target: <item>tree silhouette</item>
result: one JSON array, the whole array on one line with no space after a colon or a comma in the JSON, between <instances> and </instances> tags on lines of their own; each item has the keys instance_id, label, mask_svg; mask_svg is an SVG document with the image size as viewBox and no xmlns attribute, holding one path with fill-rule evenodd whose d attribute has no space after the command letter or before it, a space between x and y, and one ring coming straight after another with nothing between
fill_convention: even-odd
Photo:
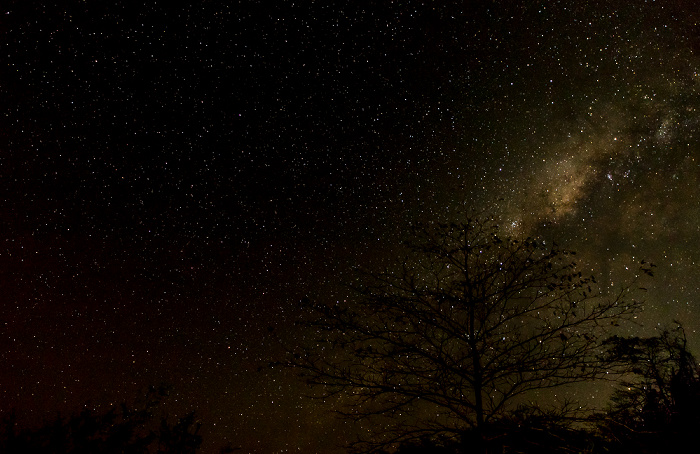
<instances>
[{"instance_id":1,"label":"tree silhouette","mask_svg":"<svg viewBox=\"0 0 700 454\"><path fill-rule=\"evenodd\" d=\"M578 426L567 418L562 419L561 411L545 411L541 409L524 406L519 408L489 427L492 436L484 443L488 452L498 453L539 454L556 454L567 453L590 454L606 451L607 446L597 433L589 431L586 427ZM403 443L394 450L393 454L457 454L475 451L474 446L467 437L457 440L445 437L436 439L428 437L427 438ZM377 454L389 454L390 451L379 450Z\"/></svg>"},{"instance_id":2,"label":"tree silhouette","mask_svg":"<svg viewBox=\"0 0 700 454\"><path fill-rule=\"evenodd\" d=\"M49 422L38 428L20 428L13 413L5 417L0 426L0 452L10 454L111 454L192 454L196 453L202 441L193 412L173 422L162 416L159 424L155 424L153 411L160 403L167 391L163 388L151 388L143 401L132 405L122 404L102 412L86 409L67 418L58 416L53 422Z\"/></svg>"},{"instance_id":3,"label":"tree silhouette","mask_svg":"<svg viewBox=\"0 0 700 454\"><path fill-rule=\"evenodd\" d=\"M607 365L601 361L601 340L608 337L610 329L637 312L641 303L631 298L632 286L623 286L612 295L602 295L594 278L579 271L573 259L574 253L535 239L502 236L493 219L467 218L464 222L415 226L411 240L406 243L406 258L395 268L380 272L363 272L358 284L353 286L358 298L331 304L306 301L310 312L303 323L315 334L288 359L309 384L319 389L319 397L340 396L345 404L340 414L356 420L371 420L371 434L353 445L357 451L370 452L433 437L469 440L473 450L485 452L485 440L492 435L488 427L510 412L532 392L606 377Z\"/></svg>"},{"instance_id":4,"label":"tree silhouette","mask_svg":"<svg viewBox=\"0 0 700 454\"><path fill-rule=\"evenodd\" d=\"M626 369L627 378L621 382L611 399L611 406L600 429L623 451L633 448L635 452L671 452L675 448L681 448L691 441L695 440L700 427L700 370L694 357L688 349L686 334L680 325L672 330L663 330L655 337L612 337L608 341L610 361L619 361Z\"/></svg>"}]
</instances>

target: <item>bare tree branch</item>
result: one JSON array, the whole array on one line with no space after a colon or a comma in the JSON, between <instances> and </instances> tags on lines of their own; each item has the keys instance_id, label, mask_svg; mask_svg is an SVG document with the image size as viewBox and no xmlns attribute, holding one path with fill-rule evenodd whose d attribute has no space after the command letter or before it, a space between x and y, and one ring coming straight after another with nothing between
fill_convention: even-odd
<instances>
[{"instance_id":1,"label":"bare tree branch","mask_svg":"<svg viewBox=\"0 0 700 454\"><path fill-rule=\"evenodd\" d=\"M310 303L310 313L304 324L317 336L288 361L311 384L320 388L322 396L343 395L348 403L344 416L358 420L377 417L392 417L397 424L364 443L365 448L388 446L415 436L457 434L480 427L514 409L518 400L533 391L605 378L610 364L602 360L602 342L612 328L640 311L641 303L633 298L634 282L613 295L603 295L593 276L582 275L573 259L574 253L531 238L500 237L497 225L490 219L468 219L462 223L416 226L406 259L394 269L378 272L364 272L363 284L353 287L359 298L347 302L331 304Z\"/></svg>"}]
</instances>

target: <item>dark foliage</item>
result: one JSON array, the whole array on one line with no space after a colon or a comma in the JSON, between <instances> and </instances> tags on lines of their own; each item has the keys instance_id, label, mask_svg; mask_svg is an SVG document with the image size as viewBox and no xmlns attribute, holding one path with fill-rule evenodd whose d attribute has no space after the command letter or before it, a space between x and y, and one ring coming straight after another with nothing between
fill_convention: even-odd
<instances>
[{"instance_id":1,"label":"dark foliage","mask_svg":"<svg viewBox=\"0 0 700 454\"><path fill-rule=\"evenodd\" d=\"M590 454L607 452L607 443L596 432L587 430L582 427L575 427L568 418L562 418L559 412L544 411L530 407L520 407L505 417L490 423L479 432L472 430L466 431L459 440L449 439L425 439L403 444L393 453L398 454L464 454L485 452L499 454L556 454L567 453Z\"/></svg>"},{"instance_id":2,"label":"dark foliage","mask_svg":"<svg viewBox=\"0 0 700 454\"><path fill-rule=\"evenodd\" d=\"M11 454L150 454L195 454L202 442L199 432L200 425L195 419L194 413L190 413L174 422L169 421L167 417L161 417L159 422L153 412L164 395L164 390L152 389L143 403L133 406L123 404L103 412L86 409L79 413L69 417L58 417L38 428L21 428L17 423L14 413L4 418L0 430L0 452Z\"/></svg>"},{"instance_id":3,"label":"dark foliage","mask_svg":"<svg viewBox=\"0 0 700 454\"><path fill-rule=\"evenodd\" d=\"M662 331L658 336L644 338L636 337L614 337L608 340L610 359L624 365L628 374L613 396L610 409L601 425L601 430L618 452L658 453L667 452L684 452L685 448L695 441L700 430L700 370L694 356L688 349L687 340L684 330L680 326L675 329Z\"/></svg>"}]
</instances>

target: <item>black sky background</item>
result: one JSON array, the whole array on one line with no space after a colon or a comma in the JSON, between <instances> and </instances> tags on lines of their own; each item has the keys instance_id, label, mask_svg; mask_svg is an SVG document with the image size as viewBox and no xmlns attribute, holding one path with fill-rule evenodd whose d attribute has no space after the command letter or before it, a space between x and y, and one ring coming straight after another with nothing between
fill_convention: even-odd
<instances>
[{"instance_id":1,"label":"black sky background","mask_svg":"<svg viewBox=\"0 0 700 454\"><path fill-rule=\"evenodd\" d=\"M338 452L333 443L345 440L352 429L328 416L324 404L302 398L304 388L286 374L264 368L288 344L304 337L292 326L301 297L343 298L350 267L387 261L410 221L450 219L465 207L494 213L515 233L545 235L578 250L586 263L612 287L625 265L645 257L660 265L654 289L650 291L644 330L678 318L694 333L698 318L700 190L699 8L693 1L481 2L303 2L205 1L188 4L67 1L50 4L10 1L2 5L0 69L0 222L4 233L0 259L0 409L17 408L21 417L33 422L89 404L98 407L133 398L145 386L166 382L174 387L167 407L174 413L196 408L205 426L205 453L227 440L249 452Z\"/></svg>"}]
</instances>

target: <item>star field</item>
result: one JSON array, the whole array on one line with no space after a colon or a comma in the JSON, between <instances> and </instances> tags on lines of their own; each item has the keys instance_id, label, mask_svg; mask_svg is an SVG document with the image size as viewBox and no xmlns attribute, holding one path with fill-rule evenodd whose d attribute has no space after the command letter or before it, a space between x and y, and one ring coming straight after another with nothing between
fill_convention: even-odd
<instances>
[{"instance_id":1,"label":"star field","mask_svg":"<svg viewBox=\"0 0 700 454\"><path fill-rule=\"evenodd\" d=\"M628 265L645 258L658 266L640 329L680 320L698 346L700 248L700 8L693 1L565 2L277 2L195 2L185 7L168 3L85 2L73 0L50 6L10 0L1 8L0 135L0 222L4 233L0 253L0 408L17 408L19 417L33 422L89 404L99 407L130 399L146 386L166 382L174 387L168 404L173 413L195 409L204 425L205 453L227 442L248 452L335 452L354 430L326 413L335 404L304 399L304 385L266 365L304 335L293 327L301 297L343 298L351 267L389 261L408 221L449 219L465 207L495 213L513 233L539 235L575 250L605 284L613 287Z\"/></svg>"}]
</instances>

